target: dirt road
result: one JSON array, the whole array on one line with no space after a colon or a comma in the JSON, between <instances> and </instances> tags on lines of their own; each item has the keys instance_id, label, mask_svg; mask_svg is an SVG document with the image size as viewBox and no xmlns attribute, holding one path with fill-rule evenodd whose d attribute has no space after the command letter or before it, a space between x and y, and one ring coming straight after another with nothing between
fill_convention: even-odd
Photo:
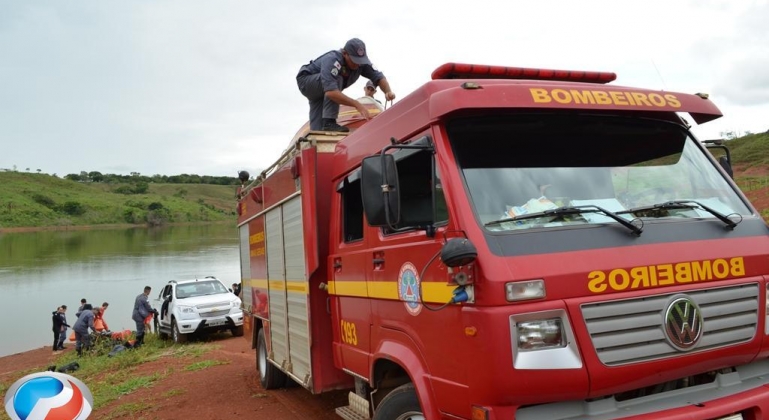
<instances>
[{"instance_id":1,"label":"dirt road","mask_svg":"<svg viewBox=\"0 0 769 420\"><path fill-rule=\"evenodd\" d=\"M234 338L223 335L212 342L214 349L205 354L205 359L220 362L203 369L191 371L185 368L191 361L177 358L163 358L140 365L135 373L137 376L162 371L172 372L147 388L140 388L94 411L90 418L97 419L162 419L167 420L195 418L199 419L222 420L251 418L269 420L297 420L301 419L340 420L334 413L334 407L345 405L346 393L340 392L315 396L300 387L269 391L260 388L258 374L255 370L255 354L243 338ZM21 373L34 369L43 370L52 363L54 357L48 347L0 358L0 382L6 384ZM0 419L7 418L3 412Z\"/></svg>"}]
</instances>

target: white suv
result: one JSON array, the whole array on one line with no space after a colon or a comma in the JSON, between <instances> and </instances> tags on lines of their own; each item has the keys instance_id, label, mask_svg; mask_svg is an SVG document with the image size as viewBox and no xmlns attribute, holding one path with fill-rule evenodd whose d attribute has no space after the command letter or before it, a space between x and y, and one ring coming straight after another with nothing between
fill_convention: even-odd
<instances>
[{"instance_id":1,"label":"white suv","mask_svg":"<svg viewBox=\"0 0 769 420\"><path fill-rule=\"evenodd\" d=\"M181 343L186 341L189 334L225 330L230 330L234 336L242 336L244 316L241 307L241 299L225 287L218 279L209 276L203 279L181 280L172 280L162 289L156 301L156 308L159 308L158 327L162 339L170 335L175 343Z\"/></svg>"}]
</instances>

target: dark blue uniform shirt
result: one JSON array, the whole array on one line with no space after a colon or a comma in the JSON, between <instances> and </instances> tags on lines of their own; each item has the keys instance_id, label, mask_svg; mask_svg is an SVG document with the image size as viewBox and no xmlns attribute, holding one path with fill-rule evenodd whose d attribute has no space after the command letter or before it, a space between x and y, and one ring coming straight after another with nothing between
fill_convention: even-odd
<instances>
[{"instance_id":1,"label":"dark blue uniform shirt","mask_svg":"<svg viewBox=\"0 0 769 420\"><path fill-rule=\"evenodd\" d=\"M341 91L355 83L361 75L369 79L377 86L380 80L384 77L383 73L379 71L372 65L362 65L354 70L347 68L341 50L334 50L326 53L306 65L302 66L299 73L317 74L320 73L321 77L321 82L324 92L336 90Z\"/></svg>"}]
</instances>

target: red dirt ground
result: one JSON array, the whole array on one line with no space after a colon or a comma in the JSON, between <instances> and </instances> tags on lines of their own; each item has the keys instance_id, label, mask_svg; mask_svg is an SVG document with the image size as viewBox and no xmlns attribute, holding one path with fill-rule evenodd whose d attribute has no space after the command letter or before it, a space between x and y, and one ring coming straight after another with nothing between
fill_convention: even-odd
<instances>
[{"instance_id":1,"label":"red dirt ground","mask_svg":"<svg viewBox=\"0 0 769 420\"><path fill-rule=\"evenodd\" d=\"M260 388L258 374L255 369L255 354L245 339L222 336L216 339L217 348L205 353L203 360L219 360L226 363L195 371L185 371L184 367L190 365L195 359L168 357L140 365L135 373L139 376L172 368L174 372L159 380L151 388L141 388L97 410L90 416L94 419L145 419L184 420L192 418L206 420L253 418L268 420L297 420L301 419L340 420L334 413L334 408L346 404L346 392L336 392L317 396L298 386L286 389L267 391ZM19 372L34 369L43 369L53 363L54 357L49 347L0 358L0 380L5 381L19 376ZM145 406L142 410L134 408L127 412L125 404L138 404Z\"/></svg>"}]
</instances>

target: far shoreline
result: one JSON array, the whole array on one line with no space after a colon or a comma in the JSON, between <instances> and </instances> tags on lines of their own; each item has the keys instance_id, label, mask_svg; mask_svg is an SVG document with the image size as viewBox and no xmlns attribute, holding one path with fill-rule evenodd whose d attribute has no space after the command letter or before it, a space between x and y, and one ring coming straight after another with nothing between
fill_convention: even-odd
<instances>
[{"instance_id":1,"label":"far shoreline","mask_svg":"<svg viewBox=\"0 0 769 420\"><path fill-rule=\"evenodd\" d=\"M171 223L167 223L160 226L151 226L144 224L109 224L87 225L46 226L30 227L0 227L0 234L7 233L25 233L47 231L71 231L94 230L122 229L141 228L161 228L169 226L181 226L204 225L216 224L235 223L235 221L224 220L224 221L181 222Z\"/></svg>"}]
</instances>

